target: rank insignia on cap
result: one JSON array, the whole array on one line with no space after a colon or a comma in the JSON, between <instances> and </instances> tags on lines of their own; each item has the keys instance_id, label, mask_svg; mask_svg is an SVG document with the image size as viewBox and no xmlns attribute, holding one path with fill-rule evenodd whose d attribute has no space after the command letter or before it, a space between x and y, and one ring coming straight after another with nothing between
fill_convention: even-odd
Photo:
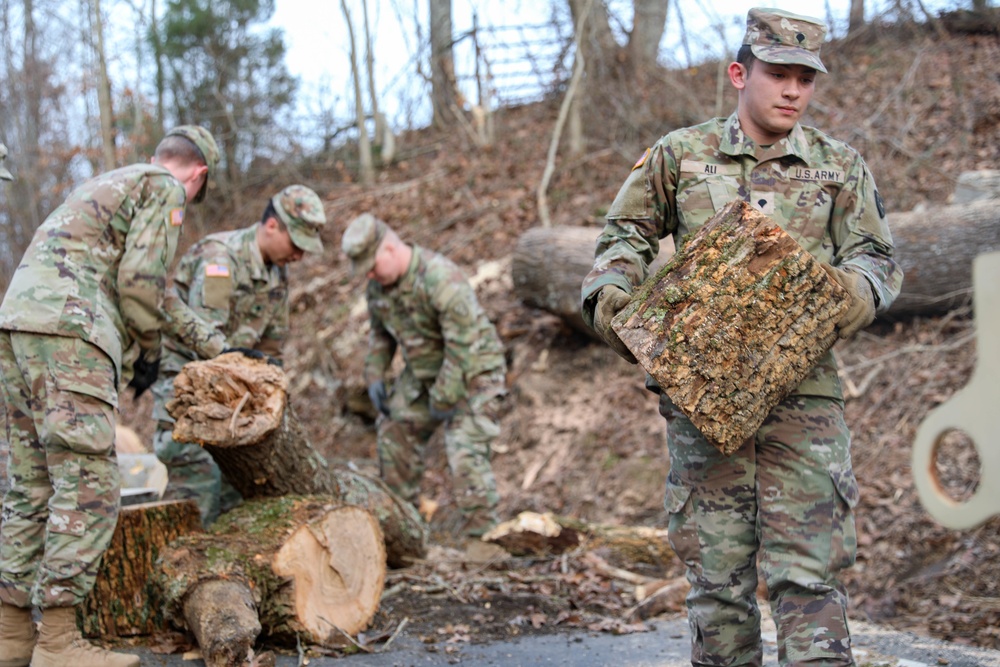
<instances>
[{"instance_id":1,"label":"rank insignia on cap","mask_svg":"<svg viewBox=\"0 0 1000 667\"><path fill-rule=\"evenodd\" d=\"M205 270L206 277L229 277L230 275L229 267L224 264L207 264Z\"/></svg>"},{"instance_id":2,"label":"rank insignia on cap","mask_svg":"<svg viewBox=\"0 0 1000 667\"><path fill-rule=\"evenodd\" d=\"M184 212L184 208L175 208L170 211L169 219L172 226L180 226L183 224Z\"/></svg>"},{"instance_id":3,"label":"rank insignia on cap","mask_svg":"<svg viewBox=\"0 0 1000 667\"><path fill-rule=\"evenodd\" d=\"M651 149L647 148L637 162L633 165L632 169L633 171L643 166L651 151Z\"/></svg>"}]
</instances>

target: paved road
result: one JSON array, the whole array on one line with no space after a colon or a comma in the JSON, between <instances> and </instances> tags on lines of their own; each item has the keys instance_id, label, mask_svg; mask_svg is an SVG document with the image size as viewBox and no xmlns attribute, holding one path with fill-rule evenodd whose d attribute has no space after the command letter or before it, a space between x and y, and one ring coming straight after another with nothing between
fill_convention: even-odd
<instances>
[{"instance_id":1,"label":"paved road","mask_svg":"<svg viewBox=\"0 0 1000 667\"><path fill-rule=\"evenodd\" d=\"M652 632L622 636L581 632L546 636L530 636L511 641L480 645L458 645L454 653L446 653L440 644L437 652L431 652L414 637L403 634L394 641L385 653L363 654L342 658L309 658L308 667L428 667L452 665L472 665L518 667L542 666L592 667L684 667L690 664L687 623L683 620L660 620L654 622L656 629ZM974 649L855 622L852 626L857 664L883 667L1000 667L1000 651ZM157 656L147 651L132 651L143 656L143 667L203 667L200 660L184 660L181 655ZM773 627L765 624L766 666L777 665ZM277 667L296 667L300 664L297 656L278 656Z\"/></svg>"}]
</instances>

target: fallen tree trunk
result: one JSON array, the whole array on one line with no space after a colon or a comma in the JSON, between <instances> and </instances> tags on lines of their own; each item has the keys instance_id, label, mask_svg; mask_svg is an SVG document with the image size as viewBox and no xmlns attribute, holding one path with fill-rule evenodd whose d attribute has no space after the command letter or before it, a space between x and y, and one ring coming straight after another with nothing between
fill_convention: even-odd
<instances>
[{"instance_id":1,"label":"fallen tree trunk","mask_svg":"<svg viewBox=\"0 0 1000 667\"><path fill-rule=\"evenodd\" d=\"M546 228L538 227L529 229L519 239L512 257L511 270L515 295L527 305L545 310L558 316L572 328L596 339L596 334L584 323L580 310L581 284L593 266L596 242L602 230L598 227L559 226ZM650 274L654 273L670 259L675 249L671 238L661 240L660 251L650 268Z\"/></svg>"},{"instance_id":2,"label":"fallen tree trunk","mask_svg":"<svg viewBox=\"0 0 1000 667\"><path fill-rule=\"evenodd\" d=\"M980 199L964 204L931 208L921 211L891 214L889 220L896 250L895 256L904 273L904 278L901 292L886 314L889 318L942 313L959 306L970 304L972 291L972 263L977 255L1000 250L1000 210L995 199Z\"/></svg>"},{"instance_id":3,"label":"fallen tree trunk","mask_svg":"<svg viewBox=\"0 0 1000 667\"><path fill-rule=\"evenodd\" d=\"M733 201L712 217L665 267L636 290L630 303L612 321L615 332L666 394L710 442L728 456L754 434L774 406L799 384L837 339L836 324L848 307L848 294L828 276L817 261L773 221L743 201Z\"/></svg>"},{"instance_id":4,"label":"fallen tree trunk","mask_svg":"<svg viewBox=\"0 0 1000 667\"><path fill-rule=\"evenodd\" d=\"M387 563L392 567L403 567L413 559L422 558L426 551L426 527L415 508L388 489L383 482L343 468L331 468L323 456L314 449L288 402L285 374L278 367L233 352L205 361L191 362L184 367L175 380L175 397L166 407L175 420L173 435L175 440L201 444L214 458L225 477L246 499L316 494L363 507L374 514L380 523L386 542Z\"/></svg>"},{"instance_id":5,"label":"fallen tree trunk","mask_svg":"<svg viewBox=\"0 0 1000 667\"><path fill-rule=\"evenodd\" d=\"M905 273L900 295L881 318L897 318L937 314L971 303L972 262L978 254L1000 250L1000 214L993 189L977 195L956 191L956 205L935 207L924 210L889 214L889 223L895 247L895 257ZM584 324L579 312L580 285L592 267L599 228L587 227L556 226L549 228L532 228L522 235L512 257L512 271L515 293L525 304L553 313L575 329L596 337ZM662 239L659 258L649 272L653 275L674 250L670 239ZM982 184L984 177L965 188L989 188L995 186ZM974 200L975 196L995 198Z\"/></svg>"},{"instance_id":6,"label":"fallen tree trunk","mask_svg":"<svg viewBox=\"0 0 1000 667\"><path fill-rule=\"evenodd\" d=\"M249 501L221 517L207 533L184 536L169 544L160 557L157 579L164 596L164 612L175 625L193 630L209 667L241 665L259 632L275 643L294 647L297 641L324 646L340 646L367 627L378 608L386 570L383 538L377 520L363 508L339 504L321 496L287 497Z\"/></svg>"},{"instance_id":7,"label":"fallen tree trunk","mask_svg":"<svg viewBox=\"0 0 1000 667\"><path fill-rule=\"evenodd\" d=\"M79 608L81 630L88 637L114 638L151 634L163 627L162 598L160 590L154 583L154 566L161 553L176 539L184 535L201 532L201 521L197 506L192 500L157 502L123 507L120 512L112 540L101 562L94 586Z\"/></svg>"}]
</instances>

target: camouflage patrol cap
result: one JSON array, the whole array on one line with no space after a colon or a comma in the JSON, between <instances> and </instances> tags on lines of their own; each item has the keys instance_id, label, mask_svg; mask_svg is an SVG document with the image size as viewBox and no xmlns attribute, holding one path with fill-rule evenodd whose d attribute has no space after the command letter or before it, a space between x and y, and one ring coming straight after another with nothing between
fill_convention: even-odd
<instances>
[{"instance_id":1,"label":"camouflage patrol cap","mask_svg":"<svg viewBox=\"0 0 1000 667\"><path fill-rule=\"evenodd\" d=\"M748 11L747 28L743 41L743 45L750 45L753 55L761 61L776 64L798 64L813 68L824 73L828 72L820 59L820 50L826 34L826 26L818 19L799 15L777 9L763 8L753 8Z\"/></svg>"},{"instance_id":2,"label":"camouflage patrol cap","mask_svg":"<svg viewBox=\"0 0 1000 667\"><path fill-rule=\"evenodd\" d=\"M194 202L199 203L204 200L209 185L209 181L215 178L217 167L220 160L220 151L214 138L208 130L200 126L194 125L180 125L167 132L166 136L181 136L191 141L200 151L208 169L207 178L204 184L195 197Z\"/></svg>"},{"instance_id":3,"label":"camouflage patrol cap","mask_svg":"<svg viewBox=\"0 0 1000 667\"><path fill-rule=\"evenodd\" d=\"M319 234L320 227L327 222L322 202L317 194L311 189L303 185L296 184L288 186L272 197L271 202L278 216L285 225L295 246L307 252L322 253L323 247Z\"/></svg>"},{"instance_id":4,"label":"camouflage patrol cap","mask_svg":"<svg viewBox=\"0 0 1000 667\"><path fill-rule=\"evenodd\" d=\"M8 150L4 144L0 143L0 179L10 181L14 180L13 176L9 170L3 164L8 154Z\"/></svg>"},{"instance_id":5,"label":"camouflage patrol cap","mask_svg":"<svg viewBox=\"0 0 1000 667\"><path fill-rule=\"evenodd\" d=\"M387 228L386 224L369 213L365 213L355 218L349 225L342 236L342 249L352 262L352 275L366 275L374 267L376 254L379 247L386 234Z\"/></svg>"}]
</instances>

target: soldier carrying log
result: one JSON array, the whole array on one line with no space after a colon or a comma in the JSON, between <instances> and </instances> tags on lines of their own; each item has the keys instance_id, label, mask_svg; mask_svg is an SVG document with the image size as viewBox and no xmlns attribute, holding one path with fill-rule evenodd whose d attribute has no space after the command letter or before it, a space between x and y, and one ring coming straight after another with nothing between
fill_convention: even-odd
<instances>
[{"instance_id":1,"label":"soldier carrying log","mask_svg":"<svg viewBox=\"0 0 1000 667\"><path fill-rule=\"evenodd\" d=\"M289 333L289 319L287 263L299 261L306 252L323 252L318 230L327 222L321 199L311 188L297 184L286 187L269 199L260 220L243 229L212 234L199 241L182 257L163 305L167 317L163 373L152 389L154 400L153 417L158 422L153 444L158 458L167 466L169 477L165 498L190 498L196 500L205 526L241 501L241 495L225 480L212 456L198 444L176 442L172 437L173 419L166 410L166 403L173 398L175 376L188 361L212 358L225 351L240 351L246 355L280 362L283 344Z\"/></svg>"},{"instance_id":2,"label":"soldier carrying log","mask_svg":"<svg viewBox=\"0 0 1000 667\"><path fill-rule=\"evenodd\" d=\"M592 269L582 285L582 316L617 353L635 364L635 359L611 327L613 317L629 303L631 291L645 280L662 238L672 235L678 247L727 204L740 198L770 217L807 250L850 295L850 307L838 324L840 338L849 338L886 310L899 292L903 275L896 262L881 197L861 156L853 148L799 122L814 91L817 74L826 70L819 56L826 29L820 21L774 9L750 9L743 44L727 75L739 94L735 113L665 135L638 159L609 210ZM846 614L846 593L837 575L855 561L856 542L853 509L858 499L842 392L833 355L828 352L799 386L772 410L758 431L729 457L719 453L650 378L646 386L660 394L659 410L666 420L670 465L666 491L670 543L687 567L692 589L686 600L692 637L692 665L761 664L760 613L756 602L757 568L763 571L777 628L781 664L853 664Z\"/></svg>"}]
</instances>

